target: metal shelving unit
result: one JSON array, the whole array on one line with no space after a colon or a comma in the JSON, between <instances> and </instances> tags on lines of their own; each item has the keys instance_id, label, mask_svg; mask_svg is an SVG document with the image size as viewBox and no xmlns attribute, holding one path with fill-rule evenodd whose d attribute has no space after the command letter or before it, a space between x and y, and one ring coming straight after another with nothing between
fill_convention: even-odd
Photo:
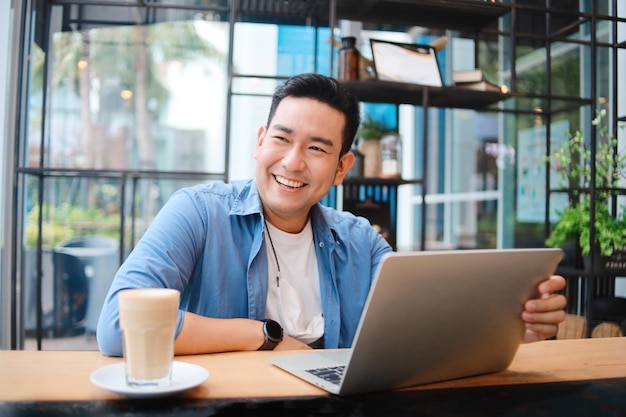
<instances>
[{"instance_id":1,"label":"metal shelving unit","mask_svg":"<svg viewBox=\"0 0 626 417\"><path fill-rule=\"evenodd\" d=\"M313 1L297 0L241 0L235 1L231 15L231 48L232 52L234 24L238 21L259 21L286 24L302 21L319 25L325 24L333 30L338 19L394 24L403 24L455 30L476 36L482 28L497 21L499 17L509 11L509 6L496 2L487 2L480 0L424 0L420 1L400 0L317 0ZM428 130L426 115L430 107L478 109L485 108L502 100L509 95L501 93L471 90L458 87L435 87L375 80L362 81L344 81L343 85L361 101L421 106L425 115L422 136L426 139ZM342 196L334 195L329 200L335 202L341 197L343 208L352 211L388 228L390 244L395 248L396 225L397 187L405 183L421 184L423 202L426 195L426 187L428 140L423 140L423 160L421 178L383 183L377 179L367 178L346 180ZM227 150L230 137L230 123L233 73L232 54L229 58L229 92L227 100ZM425 249L425 227L421 227L421 250ZM363 205L358 196L364 192L369 194L363 198L374 205ZM426 223L426 210L422 210L421 225ZM330 66L332 70L334 52L331 48ZM382 216L375 210L382 210Z\"/></svg>"}]
</instances>

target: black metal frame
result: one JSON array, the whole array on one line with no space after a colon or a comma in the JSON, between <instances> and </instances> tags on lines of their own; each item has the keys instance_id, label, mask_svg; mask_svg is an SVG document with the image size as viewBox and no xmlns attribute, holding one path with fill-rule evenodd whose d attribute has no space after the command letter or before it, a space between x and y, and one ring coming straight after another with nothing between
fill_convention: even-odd
<instances>
[{"instance_id":1,"label":"black metal frame","mask_svg":"<svg viewBox=\"0 0 626 417\"><path fill-rule=\"evenodd\" d=\"M29 45L31 33L30 21L31 11L38 7L43 7L42 29L47 29L46 14L53 4L77 8L102 5L141 8L146 10L146 24L158 20L158 11L162 9L175 9L218 13L220 19L228 19L230 23L228 67L229 84L227 94L225 153L225 173L171 172L121 170L117 171L42 169L20 167L23 153L27 107L26 100L28 85L27 51L22 48L20 61L24 63L18 82L17 124L14 174L12 179L13 207L11 214L16 221L12 225L12 238L11 287L18 288L19 252L18 244L23 225L21 221L23 180L26 175L39 176L41 183L48 177L69 177L76 176L118 178L124 188L128 180L137 181L142 178L171 178L228 180L229 160L232 81L235 76L247 76L233 73L232 54L234 42L234 26L237 21L255 21L288 24L302 24L327 25L333 32L338 19L358 20L386 24L421 25L459 30L462 35L478 38L480 34L503 35L494 25L502 15L510 14L513 25L517 24L519 12L537 11L545 14L546 29L543 34L518 36L510 32L513 50L520 39L533 39L545 42L547 49L552 42L566 37L569 30L575 28L577 24L564 27L556 33L548 33L551 14L570 15L580 18L578 25L591 21L593 35L591 44L594 53L598 46L613 47L613 95L617 97L617 49L626 49L626 44L604 44L595 41L595 23L599 18L613 21L613 40L617 35L616 22L626 23L625 18L551 8L551 0L545 0L542 6L525 4L459 0L423 0L419 2L408 0L227 0L228 4L182 4L176 1L138 0L131 2L120 0L54 0L44 1L26 0L19 13L24 29L19 45ZM363 85L350 82L346 85L365 95L363 99L390 102L406 102L422 107L424 116L421 137L426 138L428 133L427 116L429 107L481 108L485 111L502 113L533 114L528 111L489 106L507 97L497 95L465 93L468 105L455 102L462 99L462 94L449 88L408 88L389 94L394 86L388 85L389 91L382 90L379 96L371 95ZM556 100L572 101L572 105L564 110L589 105L595 111L595 100L577 97L558 97L550 94L529 94L516 92L515 57L513 53L510 64L512 93L507 98L536 98L545 100L548 108L544 113L549 123L553 115L552 102ZM87 25L133 24L136 22L89 21L73 20L68 13L64 28L70 29L74 24L82 28ZM423 140L423 177L413 183L422 182L422 194L424 203L426 192L427 140ZM19 327L17 319L11 322L11 348L18 348ZM425 243L426 204L422 205L422 249ZM41 305L41 259L38 259L38 300ZM17 297L13 295L11 309L12 317L19 317ZM595 97L596 62L592 66L592 98ZM613 118L617 129L617 120L624 120L626 116L619 116L614 105ZM589 288L593 287L595 278L592 274L588 281ZM485 100L482 105L470 104L473 100ZM330 66L332 72L334 54L331 49ZM613 10L617 9L617 0L611 0ZM38 336L38 349L41 349L41 332ZM548 70L548 89L551 84L551 74ZM547 199L545 213L549 213L549 199ZM597 0L590 0L594 11ZM546 233L550 226L546 218ZM47 36L48 30L42 30L43 35ZM449 91L455 95L446 96Z\"/></svg>"}]
</instances>

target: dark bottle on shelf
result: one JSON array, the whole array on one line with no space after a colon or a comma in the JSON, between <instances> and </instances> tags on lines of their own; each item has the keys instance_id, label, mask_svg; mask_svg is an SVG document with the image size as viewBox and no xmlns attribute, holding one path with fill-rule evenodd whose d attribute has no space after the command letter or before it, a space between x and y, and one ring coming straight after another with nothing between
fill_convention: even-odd
<instances>
[{"instance_id":1,"label":"dark bottle on shelf","mask_svg":"<svg viewBox=\"0 0 626 417\"><path fill-rule=\"evenodd\" d=\"M344 37L342 40L342 47L339 51L338 58L338 80L357 80L359 77L359 53L355 45L356 41L356 37Z\"/></svg>"}]
</instances>

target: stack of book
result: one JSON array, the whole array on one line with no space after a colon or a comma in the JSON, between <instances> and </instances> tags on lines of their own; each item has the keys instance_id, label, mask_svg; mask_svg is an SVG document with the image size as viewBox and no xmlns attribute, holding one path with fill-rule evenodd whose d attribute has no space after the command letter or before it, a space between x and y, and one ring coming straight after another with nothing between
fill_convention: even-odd
<instances>
[{"instance_id":1,"label":"stack of book","mask_svg":"<svg viewBox=\"0 0 626 417\"><path fill-rule=\"evenodd\" d=\"M453 79L455 86L474 90L498 92L505 94L508 92L508 88L504 85L500 86L486 78L484 72L480 69L473 69L469 70L464 70L454 71L453 75Z\"/></svg>"}]
</instances>

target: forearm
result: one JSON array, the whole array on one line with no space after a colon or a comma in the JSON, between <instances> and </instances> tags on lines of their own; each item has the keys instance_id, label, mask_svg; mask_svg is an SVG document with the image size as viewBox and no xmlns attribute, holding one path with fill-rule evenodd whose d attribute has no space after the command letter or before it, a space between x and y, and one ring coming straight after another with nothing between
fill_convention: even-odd
<instances>
[{"instance_id":1,"label":"forearm","mask_svg":"<svg viewBox=\"0 0 626 417\"><path fill-rule=\"evenodd\" d=\"M206 317L185 311L182 329L175 340L175 355L184 355L236 351L251 351L258 350L263 344L265 340L262 322L257 320L238 318L221 319ZM275 350L287 350L310 349L309 346L291 337L285 335L282 341L276 346Z\"/></svg>"},{"instance_id":2,"label":"forearm","mask_svg":"<svg viewBox=\"0 0 626 417\"><path fill-rule=\"evenodd\" d=\"M262 321L241 318L223 319L206 317L185 311L183 326L175 342L175 354L180 355L235 351L256 350L264 343L263 325Z\"/></svg>"}]
</instances>

